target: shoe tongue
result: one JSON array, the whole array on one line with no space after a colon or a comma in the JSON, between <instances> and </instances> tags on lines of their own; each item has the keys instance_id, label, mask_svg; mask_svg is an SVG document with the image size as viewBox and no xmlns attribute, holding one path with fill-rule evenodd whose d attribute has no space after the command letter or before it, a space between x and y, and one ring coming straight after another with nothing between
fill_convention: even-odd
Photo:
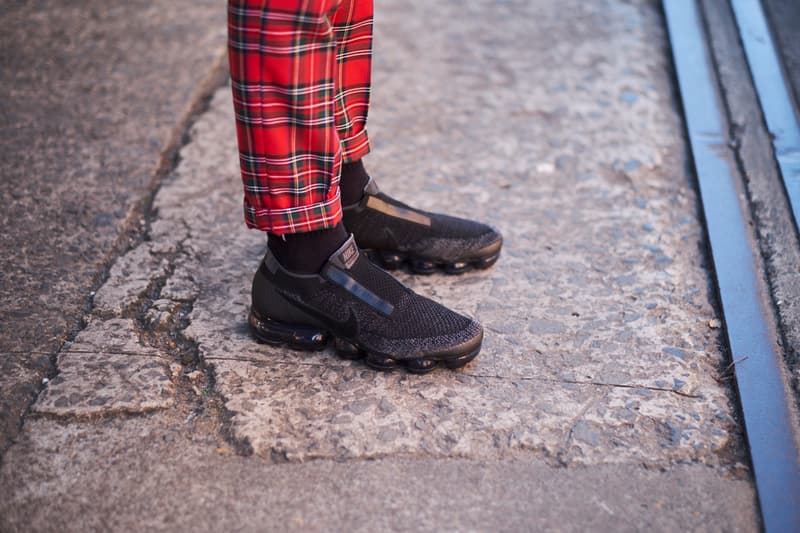
<instances>
[{"instance_id":1,"label":"shoe tongue","mask_svg":"<svg viewBox=\"0 0 800 533\"><path fill-rule=\"evenodd\" d=\"M341 269L348 270L355 264L359 256L359 250L352 233L342 246L329 257L328 262Z\"/></svg>"}]
</instances>

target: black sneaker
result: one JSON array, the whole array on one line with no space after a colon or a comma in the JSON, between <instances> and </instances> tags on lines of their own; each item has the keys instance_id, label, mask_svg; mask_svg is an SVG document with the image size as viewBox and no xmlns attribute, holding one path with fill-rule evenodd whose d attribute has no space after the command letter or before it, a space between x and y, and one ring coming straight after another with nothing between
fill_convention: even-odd
<instances>
[{"instance_id":1,"label":"black sneaker","mask_svg":"<svg viewBox=\"0 0 800 533\"><path fill-rule=\"evenodd\" d=\"M338 354L347 359L366 358L366 363L377 369L389 370L403 364L410 372L427 373L440 363L449 368L460 368L478 355L483 337L483 330L480 324L413 292L361 254L352 235L345 244L331 256L319 274L304 275L290 272L268 251L253 281L252 302L249 324L256 339L269 344L286 345L297 349L322 350L333 336Z\"/></svg>"},{"instance_id":2,"label":"black sneaker","mask_svg":"<svg viewBox=\"0 0 800 533\"><path fill-rule=\"evenodd\" d=\"M472 268L484 269L491 267L499 257L502 244L502 236L489 226L477 222L439 214L430 213L412 208L380 192L374 181L370 179L361 202L343 208L343 222L348 231L353 233L359 246L370 254L371 258L386 268L395 269L407 262L414 273L429 274L440 268L450 274L460 274Z\"/></svg>"}]
</instances>

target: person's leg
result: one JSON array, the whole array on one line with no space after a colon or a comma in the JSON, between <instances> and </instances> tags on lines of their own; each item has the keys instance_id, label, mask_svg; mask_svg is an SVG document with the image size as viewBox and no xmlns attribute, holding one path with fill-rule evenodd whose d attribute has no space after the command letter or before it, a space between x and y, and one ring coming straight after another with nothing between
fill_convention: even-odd
<instances>
[{"instance_id":1,"label":"person's leg","mask_svg":"<svg viewBox=\"0 0 800 533\"><path fill-rule=\"evenodd\" d=\"M370 100L373 27L373 0L344 0L339 10L334 14L332 21L337 50L337 62L335 74L335 112L336 126L343 152L343 162L346 164L358 161L369 152L370 148L366 127Z\"/></svg>"},{"instance_id":2,"label":"person's leg","mask_svg":"<svg viewBox=\"0 0 800 533\"><path fill-rule=\"evenodd\" d=\"M336 127L336 104L337 48L334 28L331 21L343 0L274 0L270 1L230 0L229 5L229 38L230 66L244 193L245 220L249 227L268 232L270 248L290 267L297 271L316 272L331 253L343 243L348 234L339 226L341 218L339 179L343 153Z\"/></svg>"},{"instance_id":3,"label":"person's leg","mask_svg":"<svg viewBox=\"0 0 800 533\"><path fill-rule=\"evenodd\" d=\"M348 205L359 201L370 178L360 159L367 154L370 148L366 128L371 89L371 75L373 8L373 0L359 0L343 6L334 17L333 22L337 45L336 96L336 126L342 143L343 153L343 163L340 184L342 205Z\"/></svg>"},{"instance_id":4,"label":"person's leg","mask_svg":"<svg viewBox=\"0 0 800 533\"><path fill-rule=\"evenodd\" d=\"M486 268L494 264L499 256L502 240L501 235L488 226L475 222L417 210L379 192L360 159L370 151L366 129L370 90L372 33L372 0L345 1L332 19L337 45L336 93L336 127L340 137L343 150L343 163L340 186L345 228L353 233L359 246L370 250L372 256L390 269L406 261L416 273L431 273L440 268L449 273L460 273L470 268Z\"/></svg>"},{"instance_id":5,"label":"person's leg","mask_svg":"<svg viewBox=\"0 0 800 533\"><path fill-rule=\"evenodd\" d=\"M269 249L254 278L249 323L253 334L261 341L306 349L323 349L330 337L335 337L337 350L345 358L365 357L371 366L385 370L401 364L416 372L425 372L440 364L453 368L464 365L479 353L484 331L479 324L411 291L368 260L342 228L338 181L341 161L364 156L369 147L364 127L369 86L369 61L371 34L371 0L279 0L266 1L230 0L230 61L245 200L246 224L269 233Z\"/></svg>"}]
</instances>

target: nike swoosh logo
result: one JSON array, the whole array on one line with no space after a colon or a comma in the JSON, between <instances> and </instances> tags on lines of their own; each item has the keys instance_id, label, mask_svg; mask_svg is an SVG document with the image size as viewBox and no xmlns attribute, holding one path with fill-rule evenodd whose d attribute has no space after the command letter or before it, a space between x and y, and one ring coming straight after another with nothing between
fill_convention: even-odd
<instances>
[{"instance_id":1,"label":"nike swoosh logo","mask_svg":"<svg viewBox=\"0 0 800 533\"><path fill-rule=\"evenodd\" d=\"M358 321L352 308L348 307L349 314L347 320L341 321L333 318L326 314L307 305L288 294L280 290L276 291L291 305L297 308L303 312L315 318L330 328L335 335L349 339L355 339L358 333Z\"/></svg>"}]
</instances>

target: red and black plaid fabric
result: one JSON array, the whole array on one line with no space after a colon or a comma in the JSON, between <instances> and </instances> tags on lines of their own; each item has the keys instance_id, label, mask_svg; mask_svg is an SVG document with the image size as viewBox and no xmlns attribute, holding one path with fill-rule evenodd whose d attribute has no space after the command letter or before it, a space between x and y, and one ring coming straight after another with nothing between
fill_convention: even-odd
<instances>
[{"instance_id":1,"label":"red and black plaid fabric","mask_svg":"<svg viewBox=\"0 0 800 533\"><path fill-rule=\"evenodd\" d=\"M245 218L248 226L276 234L305 232L335 226L341 218L339 178L342 163L358 160L370 150L365 127L370 91L373 0L228 0L228 17L230 68L242 175L245 195Z\"/></svg>"}]
</instances>

